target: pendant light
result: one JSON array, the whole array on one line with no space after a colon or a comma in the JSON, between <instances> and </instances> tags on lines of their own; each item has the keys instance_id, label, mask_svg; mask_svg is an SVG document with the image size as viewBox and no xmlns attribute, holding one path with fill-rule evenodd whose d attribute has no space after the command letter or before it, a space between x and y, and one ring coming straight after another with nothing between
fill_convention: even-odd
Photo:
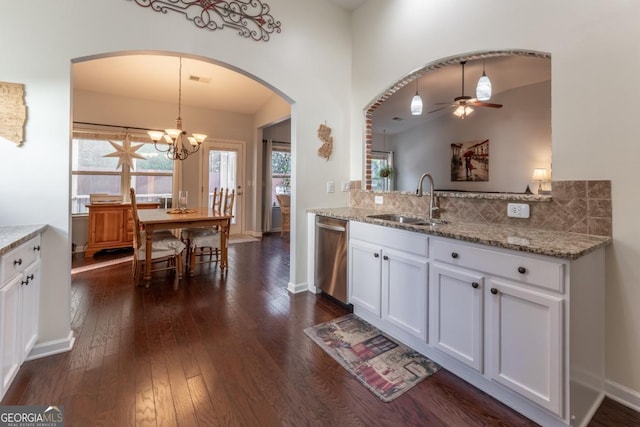
<instances>
[{"instance_id":1,"label":"pendant light","mask_svg":"<svg viewBox=\"0 0 640 427\"><path fill-rule=\"evenodd\" d=\"M416 78L416 92L413 98L412 99L410 107L411 109L411 114L414 115L421 115L423 110L423 102L421 97L418 92L418 84L419 80L420 79Z\"/></svg>"},{"instance_id":2,"label":"pendant light","mask_svg":"<svg viewBox=\"0 0 640 427\"><path fill-rule=\"evenodd\" d=\"M476 91L476 96L477 100L482 101L487 101L491 98L492 92L492 86L490 80L486 74L485 69L485 63L483 59L483 71L482 75L478 81Z\"/></svg>"},{"instance_id":3,"label":"pendant light","mask_svg":"<svg viewBox=\"0 0 640 427\"><path fill-rule=\"evenodd\" d=\"M182 56L179 61L178 98L178 116L176 120L176 129L165 129L164 132L160 131L149 131L148 133L153 142L157 151L164 152L170 160L185 160L188 156L197 152L208 135L193 132L192 136L187 136L187 132L182 129L181 109L182 87ZM161 140L165 140L163 144L157 145Z\"/></svg>"}]
</instances>

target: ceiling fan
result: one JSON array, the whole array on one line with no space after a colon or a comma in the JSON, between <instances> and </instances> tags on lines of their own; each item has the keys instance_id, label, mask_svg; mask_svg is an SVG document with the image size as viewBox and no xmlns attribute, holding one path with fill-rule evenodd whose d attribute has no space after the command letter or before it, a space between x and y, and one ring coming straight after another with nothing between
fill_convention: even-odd
<instances>
[{"instance_id":1,"label":"ceiling fan","mask_svg":"<svg viewBox=\"0 0 640 427\"><path fill-rule=\"evenodd\" d=\"M460 63L462 67L462 95L454 98L453 103L438 103L435 105L443 104L447 104L428 112L431 113L452 107L456 107L454 114L459 118L463 119L473 111L473 107L502 108L502 104L491 103L480 101L470 96L464 95L464 68L467 61L461 61Z\"/></svg>"}]
</instances>

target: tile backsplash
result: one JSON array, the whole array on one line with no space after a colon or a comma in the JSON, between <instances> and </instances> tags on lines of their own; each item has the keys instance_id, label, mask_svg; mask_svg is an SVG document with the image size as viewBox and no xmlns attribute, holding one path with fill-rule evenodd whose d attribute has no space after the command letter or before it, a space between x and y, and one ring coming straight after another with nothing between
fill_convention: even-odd
<instances>
[{"instance_id":1,"label":"tile backsplash","mask_svg":"<svg viewBox=\"0 0 640 427\"><path fill-rule=\"evenodd\" d=\"M485 197L478 197L478 193L437 194L437 205L440 209L433 215L444 219L506 225L558 231L564 231L603 236L612 236L612 226L611 181L553 181L552 186L552 195L545 197L534 197L525 201L521 200L522 195L508 195L500 194L496 196L490 193ZM419 197L412 194L397 192L384 193L360 190L361 181L352 181L351 186L350 206L425 216L429 208L429 196ZM530 218L524 219L507 217L507 204L513 201L530 204ZM383 195L383 204L376 204L373 197Z\"/></svg>"}]
</instances>

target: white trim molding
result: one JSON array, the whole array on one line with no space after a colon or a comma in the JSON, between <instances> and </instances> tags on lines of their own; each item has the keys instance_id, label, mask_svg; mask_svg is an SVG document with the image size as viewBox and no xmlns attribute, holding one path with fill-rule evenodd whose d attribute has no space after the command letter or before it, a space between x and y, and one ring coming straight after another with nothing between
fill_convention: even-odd
<instances>
[{"instance_id":1,"label":"white trim molding","mask_svg":"<svg viewBox=\"0 0 640 427\"><path fill-rule=\"evenodd\" d=\"M40 342L35 345L25 360L33 360L69 351L72 349L75 342L75 338L71 330L66 338L40 343Z\"/></svg>"},{"instance_id":2,"label":"white trim molding","mask_svg":"<svg viewBox=\"0 0 640 427\"><path fill-rule=\"evenodd\" d=\"M308 284L305 282L297 284L293 283L294 282L289 282L287 288L289 292L290 293L295 294L307 291L308 289Z\"/></svg>"},{"instance_id":3,"label":"white trim molding","mask_svg":"<svg viewBox=\"0 0 640 427\"><path fill-rule=\"evenodd\" d=\"M640 413L640 393L625 386L610 380L605 380L605 392L606 396L617 402L634 410Z\"/></svg>"}]
</instances>

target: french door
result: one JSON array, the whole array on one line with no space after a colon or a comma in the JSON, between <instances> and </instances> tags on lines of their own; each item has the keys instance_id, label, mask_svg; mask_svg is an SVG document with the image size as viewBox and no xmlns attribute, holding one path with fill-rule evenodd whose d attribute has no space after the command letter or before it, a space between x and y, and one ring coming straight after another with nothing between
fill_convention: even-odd
<instances>
[{"instance_id":1,"label":"french door","mask_svg":"<svg viewBox=\"0 0 640 427\"><path fill-rule=\"evenodd\" d=\"M216 188L235 189L236 193L233 212L234 216L231 225L230 234L242 234L244 230L243 222L244 194L244 184L245 142L212 140L207 144L203 157L204 164L202 169L204 173L203 180L203 200L206 200L209 207L212 207L213 190Z\"/></svg>"}]
</instances>

